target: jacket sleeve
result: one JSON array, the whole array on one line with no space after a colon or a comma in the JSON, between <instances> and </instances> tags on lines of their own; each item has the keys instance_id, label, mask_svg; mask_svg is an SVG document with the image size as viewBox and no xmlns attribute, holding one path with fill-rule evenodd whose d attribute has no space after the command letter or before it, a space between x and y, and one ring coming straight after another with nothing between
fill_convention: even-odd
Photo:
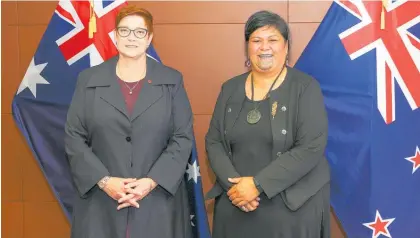
<instances>
[{"instance_id":1,"label":"jacket sleeve","mask_svg":"<svg viewBox=\"0 0 420 238\"><path fill-rule=\"evenodd\" d=\"M175 194L184 176L189 158L190 158L193 141L193 120L192 111L188 97L184 87L183 79L181 74L179 74L180 79L173 89L172 114L174 128L167 147L152 167L147 176L153 180L171 194Z\"/></svg>"},{"instance_id":2,"label":"jacket sleeve","mask_svg":"<svg viewBox=\"0 0 420 238\"><path fill-rule=\"evenodd\" d=\"M328 125L326 112L320 87L317 81L312 79L301 95L297 104L298 108L297 113L297 130L294 145L290 150L282 154L274 160L266 167L259 172L255 177L260 184L266 194L270 199L298 181L314 168L320 161L323 157L327 141L327 129Z\"/></svg>"},{"instance_id":3,"label":"jacket sleeve","mask_svg":"<svg viewBox=\"0 0 420 238\"><path fill-rule=\"evenodd\" d=\"M88 145L89 135L86 124L85 107L86 103L85 98L85 84L88 79L85 72L82 72L78 78L76 88L67 115L67 120L65 124L65 150L75 185L81 197L87 197L87 193L105 176L109 175L107 168L106 168Z\"/></svg>"},{"instance_id":4,"label":"jacket sleeve","mask_svg":"<svg viewBox=\"0 0 420 238\"><path fill-rule=\"evenodd\" d=\"M236 170L231 162L231 160L223 146L223 142L221 136L220 125L223 120L224 116L224 108L223 104L225 103L223 93L223 86L217 99L215 107L209 127L209 129L205 137L205 144L209 162L212 169L216 176L217 182L221 185L224 190L228 191L232 184L228 180L228 178L240 177L239 173Z\"/></svg>"}]
</instances>

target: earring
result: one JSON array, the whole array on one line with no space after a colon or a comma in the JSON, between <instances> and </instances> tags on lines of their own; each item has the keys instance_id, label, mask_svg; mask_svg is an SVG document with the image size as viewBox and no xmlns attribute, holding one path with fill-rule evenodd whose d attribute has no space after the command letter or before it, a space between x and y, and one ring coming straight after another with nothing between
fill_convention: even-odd
<instances>
[{"instance_id":1,"label":"earring","mask_svg":"<svg viewBox=\"0 0 420 238\"><path fill-rule=\"evenodd\" d=\"M248 58L245 62L245 66L248 67L252 66L251 65L250 59Z\"/></svg>"}]
</instances>

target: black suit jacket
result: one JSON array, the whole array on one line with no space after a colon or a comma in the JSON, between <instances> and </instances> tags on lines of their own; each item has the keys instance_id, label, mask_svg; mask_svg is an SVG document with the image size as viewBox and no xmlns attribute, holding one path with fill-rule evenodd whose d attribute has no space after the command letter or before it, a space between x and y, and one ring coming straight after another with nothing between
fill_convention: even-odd
<instances>
[{"instance_id":1,"label":"black suit jacket","mask_svg":"<svg viewBox=\"0 0 420 238\"><path fill-rule=\"evenodd\" d=\"M320 87L317 81L308 75L295 69L288 67L288 71L285 79L278 90L272 92L269 100L271 106L277 102L276 112L271 121L273 140L272 162L255 176L260 183L266 195L270 198L280 194L286 205L292 210L297 210L311 197L317 193L330 179L329 165L324 155L327 139L327 130L328 124L326 112ZM227 178L241 176L236 170L231 161L232 157L230 143L225 136L233 128L246 97L244 87L246 79L250 72L248 72L231 79L224 83L216 103L209 129L205 137L206 149L210 165L216 176L216 183L206 196L210 200L229 190L231 185Z\"/></svg>"}]
</instances>

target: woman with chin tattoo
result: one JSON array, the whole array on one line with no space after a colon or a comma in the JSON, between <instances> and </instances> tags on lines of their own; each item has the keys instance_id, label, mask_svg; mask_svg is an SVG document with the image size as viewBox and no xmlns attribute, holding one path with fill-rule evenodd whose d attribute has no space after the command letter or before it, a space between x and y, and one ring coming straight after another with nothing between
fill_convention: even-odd
<instances>
[{"instance_id":1,"label":"woman with chin tattoo","mask_svg":"<svg viewBox=\"0 0 420 238\"><path fill-rule=\"evenodd\" d=\"M79 76L74 96L68 112L66 127L65 146L75 186L79 194L75 200L71 232L71 238L190 238L192 235L186 185L183 178L192 147L193 136L191 107L185 90L181 73L154 60L146 55L146 51L153 38L153 24L152 15L147 11L131 5L121 9L116 19L116 29L115 36L118 55L103 63L83 71Z\"/></svg>"},{"instance_id":2,"label":"woman with chin tattoo","mask_svg":"<svg viewBox=\"0 0 420 238\"><path fill-rule=\"evenodd\" d=\"M248 59L246 63L250 71L232 78L223 84L217 101L206 137L206 149L211 167L216 175L216 183L207 195L208 199L215 198L213 238L330 238L330 206L329 201L330 181L329 166L324 154L327 141L327 118L319 83L308 75L287 65L288 53L290 49L290 34L288 25L279 15L266 11L260 11L250 17L245 26L245 38Z\"/></svg>"}]
</instances>

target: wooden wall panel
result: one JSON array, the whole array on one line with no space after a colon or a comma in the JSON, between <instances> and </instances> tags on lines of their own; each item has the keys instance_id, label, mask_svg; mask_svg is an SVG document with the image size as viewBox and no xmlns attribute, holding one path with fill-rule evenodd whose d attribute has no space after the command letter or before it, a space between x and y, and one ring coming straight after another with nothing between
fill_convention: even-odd
<instances>
[{"instance_id":1,"label":"wooden wall panel","mask_svg":"<svg viewBox=\"0 0 420 238\"><path fill-rule=\"evenodd\" d=\"M184 1L171 1L163 3L158 1L152 2L141 2L135 1L133 3L149 10L153 15L155 20L155 24L179 24L192 23L196 24L211 23L225 24L240 23L245 23L248 17L253 13L259 10L268 9L277 13L286 18L287 18L287 2L283 1L267 2L258 2L260 1L251 2L243 1L245 2L211 1L200 1L196 2Z\"/></svg>"},{"instance_id":2,"label":"wooden wall panel","mask_svg":"<svg viewBox=\"0 0 420 238\"><path fill-rule=\"evenodd\" d=\"M289 1L289 22L321 22L327 11L331 5L332 1L330 0L324 0L320 1Z\"/></svg>"},{"instance_id":3,"label":"wooden wall panel","mask_svg":"<svg viewBox=\"0 0 420 238\"><path fill-rule=\"evenodd\" d=\"M19 27L18 36L19 34L19 76L20 80L22 80L38 46L39 43L46 29L47 25L43 25L29 26L24 25Z\"/></svg>"},{"instance_id":4,"label":"wooden wall panel","mask_svg":"<svg viewBox=\"0 0 420 238\"><path fill-rule=\"evenodd\" d=\"M18 21L17 20L18 15L17 12L17 2L11 1L2 1L1 4L1 16L2 28L3 26L12 25L16 25Z\"/></svg>"},{"instance_id":5,"label":"wooden wall panel","mask_svg":"<svg viewBox=\"0 0 420 238\"><path fill-rule=\"evenodd\" d=\"M203 186L203 190L204 196L208 192L213 185L215 181L215 177L213 172L209 164L205 150L205 146L204 137L207 132L211 118L211 115L194 115L194 132L196 140L196 145L198 154L200 169L200 173L202 181ZM213 213L214 205L214 200L205 200L206 209L208 216L210 226L212 226Z\"/></svg>"},{"instance_id":6,"label":"wooden wall panel","mask_svg":"<svg viewBox=\"0 0 420 238\"><path fill-rule=\"evenodd\" d=\"M57 202L24 202L24 238L44 238L48 237L59 238L70 238L70 227L63 214L62 210L60 206Z\"/></svg>"},{"instance_id":7,"label":"wooden wall panel","mask_svg":"<svg viewBox=\"0 0 420 238\"><path fill-rule=\"evenodd\" d=\"M145 1L131 2L151 10L156 21L154 45L164 63L183 73L186 87L193 108L195 133L204 193L208 191L214 182L214 177L205 154L204 136L207 131L217 95L223 82L236 75L246 71L244 64L245 59L243 31L245 21L253 13L262 9L274 11L289 21L292 33L292 43L290 65L294 64L309 41L329 7L332 1L301 1L292 0L286 1L249 2L201 1L181 1L177 2ZM34 2L30 1L24 2L11 1L2 3L2 55L3 59L2 68L2 116L4 129L2 133L3 146L7 140L7 147L3 152L2 195L4 208L2 212L2 225L6 228L3 233L4 237L18 238L57 237L69 237L69 225L29 149L13 123L10 107L12 98L31 60L56 6L57 2ZM331 226L334 238L344 237L332 213L333 220ZM210 224L212 223L214 201L205 201ZM12 185L4 181L19 181Z\"/></svg>"},{"instance_id":8,"label":"wooden wall panel","mask_svg":"<svg viewBox=\"0 0 420 238\"><path fill-rule=\"evenodd\" d=\"M51 19L54 13L54 11L57 5L57 1L17 1L18 15L18 24L27 26L30 25L47 25Z\"/></svg>"},{"instance_id":9,"label":"wooden wall panel","mask_svg":"<svg viewBox=\"0 0 420 238\"><path fill-rule=\"evenodd\" d=\"M46 201L51 202L57 201L55 197L37 162L31 154L27 155L29 156L24 156L23 161L23 201L36 202L42 202Z\"/></svg>"},{"instance_id":10,"label":"wooden wall panel","mask_svg":"<svg viewBox=\"0 0 420 238\"><path fill-rule=\"evenodd\" d=\"M265 9L269 9L281 15L287 19L287 2L244 2L240 3L236 2L212 2L208 1L200 2L179 2L171 1L163 3L158 1L151 2L145 1L130 1L134 4L147 9L153 14L154 18L155 24L179 24L192 23L196 24L209 23L245 23L246 19L253 13L259 10ZM18 20L19 24L28 25L47 24L51 18L56 5L56 3L51 1L41 2L32 2L18 2L19 13ZM238 14L232 14L232 9L237 9L240 4L240 11L235 12ZM38 9L41 11L33 11L33 9ZM166 5L162 8L162 4Z\"/></svg>"},{"instance_id":11,"label":"wooden wall panel","mask_svg":"<svg viewBox=\"0 0 420 238\"><path fill-rule=\"evenodd\" d=\"M21 80L19 76L19 57L18 30L18 26L2 26L1 32L2 34L2 40L1 45L2 49L1 53L2 61L4 62L1 67L1 76L2 80L1 95L1 107L2 113L11 113L11 107L12 99Z\"/></svg>"},{"instance_id":12,"label":"wooden wall panel","mask_svg":"<svg viewBox=\"0 0 420 238\"><path fill-rule=\"evenodd\" d=\"M289 64L293 66L312 37L319 25L319 23L290 23L291 39L291 54L289 60Z\"/></svg>"},{"instance_id":13,"label":"wooden wall panel","mask_svg":"<svg viewBox=\"0 0 420 238\"><path fill-rule=\"evenodd\" d=\"M11 114L1 114L1 127L2 141L7 141L7 146L2 146L1 157L2 157L1 164L2 162L1 171L2 177L1 181L2 191L2 201L8 202L13 201L22 201L22 181L23 183L22 174L22 169L23 163L21 151L26 149L26 145L22 143L21 137L16 126L15 125Z\"/></svg>"},{"instance_id":14,"label":"wooden wall panel","mask_svg":"<svg viewBox=\"0 0 420 238\"><path fill-rule=\"evenodd\" d=\"M211 114L222 83L237 74L245 72L244 61L245 63L243 36L243 24L207 24L203 25L191 24L184 24L180 25L160 25L156 26L154 43L159 55L164 63L182 72L184 76L186 89L192 104L194 114Z\"/></svg>"},{"instance_id":15,"label":"wooden wall panel","mask_svg":"<svg viewBox=\"0 0 420 238\"><path fill-rule=\"evenodd\" d=\"M4 238L23 238L23 222L24 218L23 211L23 203L21 202L2 202L1 205L2 206L1 213L2 218L1 221L1 226L2 228L1 233L1 237Z\"/></svg>"},{"instance_id":16,"label":"wooden wall panel","mask_svg":"<svg viewBox=\"0 0 420 238\"><path fill-rule=\"evenodd\" d=\"M200 166L200 173L202 178L203 186L203 192L206 193L208 192L214 183L215 179L214 174L210 167L205 150L205 143L204 138L208 130L211 118L211 115L194 115L194 134L197 139L196 144Z\"/></svg>"}]
</instances>

